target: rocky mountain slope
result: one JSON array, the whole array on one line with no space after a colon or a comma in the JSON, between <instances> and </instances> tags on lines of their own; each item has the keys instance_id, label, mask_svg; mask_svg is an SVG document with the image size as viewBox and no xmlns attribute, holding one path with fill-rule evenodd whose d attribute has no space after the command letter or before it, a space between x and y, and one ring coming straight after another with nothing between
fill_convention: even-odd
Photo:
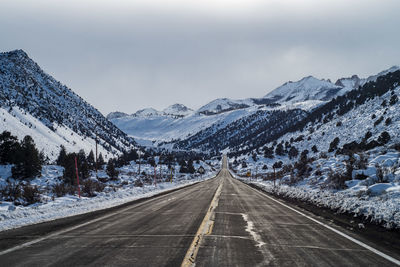
<instances>
[{"instance_id":1,"label":"rocky mountain slope","mask_svg":"<svg viewBox=\"0 0 400 267\"><path fill-rule=\"evenodd\" d=\"M198 150L219 152L223 150L230 151L239 151L244 147L248 150L258 147L264 142L268 142L290 130L298 120L304 120L315 109L324 105L336 97L340 97L384 75L397 70L398 66L362 80L356 74L348 78L342 78L333 83L329 80L320 80L310 76L295 82L288 82L272 91L262 98L252 98L241 100L234 100L226 98L214 100L195 111L191 111L181 116L170 116L164 112L148 109L139 111L132 115L120 116L116 118L111 118L112 122L129 135L138 139L142 144L187 150Z\"/></svg>"},{"instance_id":2,"label":"rocky mountain slope","mask_svg":"<svg viewBox=\"0 0 400 267\"><path fill-rule=\"evenodd\" d=\"M26 134L30 134L41 149L51 158L57 155L60 144L66 146L67 150L74 151L84 148L88 153L94 146L97 133L101 151L111 154L120 152L130 147L135 142L107 119L96 109L76 94L70 89L47 74L22 50L16 50L10 52L0 53L0 131L7 130L21 138Z\"/></svg>"}]
</instances>

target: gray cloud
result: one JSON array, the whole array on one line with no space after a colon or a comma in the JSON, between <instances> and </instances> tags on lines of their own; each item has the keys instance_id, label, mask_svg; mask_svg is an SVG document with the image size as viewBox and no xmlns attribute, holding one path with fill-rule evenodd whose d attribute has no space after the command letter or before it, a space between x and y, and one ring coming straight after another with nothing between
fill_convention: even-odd
<instances>
[{"instance_id":1,"label":"gray cloud","mask_svg":"<svg viewBox=\"0 0 400 267\"><path fill-rule=\"evenodd\" d=\"M161 0L133 1L63 1L42 0L38 1L6 1L0 12L0 49L4 51L22 48L48 72L70 87L104 113L116 110L132 113L138 109L150 106L160 109L177 102L196 108L218 97L244 98L261 96L288 80L297 80L307 75L335 79L357 73L366 76L400 63L400 38L397 27L400 23L400 18L396 13L400 8L400 1L318 1L314 0L260 1L229 1L223 0L205 1L201 4L187 1L171 0L169 7Z\"/></svg>"}]
</instances>

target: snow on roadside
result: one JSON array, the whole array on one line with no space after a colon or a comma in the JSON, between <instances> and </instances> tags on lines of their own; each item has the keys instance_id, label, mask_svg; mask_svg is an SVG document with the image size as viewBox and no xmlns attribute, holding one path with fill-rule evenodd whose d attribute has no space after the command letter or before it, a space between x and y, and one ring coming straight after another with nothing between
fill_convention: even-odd
<instances>
[{"instance_id":1,"label":"snow on roadside","mask_svg":"<svg viewBox=\"0 0 400 267\"><path fill-rule=\"evenodd\" d=\"M131 161L131 165L125 166L119 169L121 173L118 181L112 181L108 182L103 192L97 192L95 198L83 197L80 199L75 195L66 195L62 197L55 197L48 189L60 182L59 177L62 176L63 167L52 165L47 165L42 167L42 176L34 179L29 182L32 185L37 186L43 191L41 196L42 202L37 203L27 206L20 205L16 206L11 202L5 201L0 201L0 231L16 228L24 226L53 220L76 215L117 206L132 201L153 196L166 191L179 188L201 181L207 180L216 175L217 171L212 169L210 165L203 162L193 164L197 167L203 166L206 172L205 176L174 173L174 182L160 182L155 186L152 184L144 183L143 187L135 186L135 182L138 178L131 173L138 173L138 165ZM0 189L6 185L6 179L11 179L11 165L0 165ZM142 170L152 176L153 168L147 164L142 164ZM103 169L99 173L99 177L107 177Z\"/></svg>"},{"instance_id":2,"label":"snow on roadside","mask_svg":"<svg viewBox=\"0 0 400 267\"><path fill-rule=\"evenodd\" d=\"M146 185L142 187L134 187L134 186L122 188L114 192L101 192L95 197L91 198L83 197L80 199L76 196L67 195L44 204L36 204L25 207L21 206L15 207L9 203L5 202L0 205L0 231L16 228L24 226L62 218L82 214L93 211L100 210L116 206L139 199L150 197L169 190L179 188L201 181L209 179L214 176L176 181L172 183L168 182L160 183L156 186L152 185Z\"/></svg>"},{"instance_id":3,"label":"snow on roadside","mask_svg":"<svg viewBox=\"0 0 400 267\"><path fill-rule=\"evenodd\" d=\"M246 179L235 177L247 183L250 183L258 186L268 193L275 194L279 196L282 196L307 202L320 207L329 208L340 213L351 213L355 216L362 216L374 223L382 223L387 229L400 228L400 190L389 190L380 195L370 194L358 194L351 191L353 190L346 190L335 192L314 187L313 188L306 184L302 185L293 186L277 183L274 189L273 181L249 181Z\"/></svg>"}]
</instances>

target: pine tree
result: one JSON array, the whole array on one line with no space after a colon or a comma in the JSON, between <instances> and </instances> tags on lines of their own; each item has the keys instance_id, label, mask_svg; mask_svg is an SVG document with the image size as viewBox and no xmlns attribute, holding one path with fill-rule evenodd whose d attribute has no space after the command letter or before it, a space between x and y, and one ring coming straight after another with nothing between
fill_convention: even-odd
<instances>
[{"instance_id":1,"label":"pine tree","mask_svg":"<svg viewBox=\"0 0 400 267\"><path fill-rule=\"evenodd\" d=\"M278 144L275 150L275 154L281 156L285 155L284 154L284 149L282 144L280 144L282 143Z\"/></svg>"},{"instance_id":2,"label":"pine tree","mask_svg":"<svg viewBox=\"0 0 400 267\"><path fill-rule=\"evenodd\" d=\"M150 166L155 167L156 165L155 159L152 157L148 159L148 164L149 162Z\"/></svg>"},{"instance_id":3,"label":"pine tree","mask_svg":"<svg viewBox=\"0 0 400 267\"><path fill-rule=\"evenodd\" d=\"M79 175L81 179L85 179L89 177L89 165L87 161L85 153L83 149L81 149L78 154L77 158L78 168Z\"/></svg>"},{"instance_id":4,"label":"pine tree","mask_svg":"<svg viewBox=\"0 0 400 267\"><path fill-rule=\"evenodd\" d=\"M7 131L4 131L4 132L0 134L0 164L9 164L16 163L17 159L16 157L17 153L17 152L20 148L20 145L17 137L11 135L11 133Z\"/></svg>"},{"instance_id":5,"label":"pine tree","mask_svg":"<svg viewBox=\"0 0 400 267\"><path fill-rule=\"evenodd\" d=\"M182 173L187 173L187 166L185 160L182 159L179 163L180 167L180 168L179 172Z\"/></svg>"},{"instance_id":6,"label":"pine tree","mask_svg":"<svg viewBox=\"0 0 400 267\"><path fill-rule=\"evenodd\" d=\"M78 156L74 153L71 153L67 154L63 163L64 171L63 176L64 182L71 185L75 184L76 178L75 158Z\"/></svg>"},{"instance_id":7,"label":"pine tree","mask_svg":"<svg viewBox=\"0 0 400 267\"><path fill-rule=\"evenodd\" d=\"M314 152L312 153L317 153L318 151L318 149L316 145L312 145L314 146L310 149Z\"/></svg>"},{"instance_id":8,"label":"pine tree","mask_svg":"<svg viewBox=\"0 0 400 267\"><path fill-rule=\"evenodd\" d=\"M391 138L390 135L387 131L383 131L385 132L382 132L380 136L378 138L378 142L382 144L383 145L389 142Z\"/></svg>"},{"instance_id":9,"label":"pine tree","mask_svg":"<svg viewBox=\"0 0 400 267\"><path fill-rule=\"evenodd\" d=\"M22 178L22 179L34 177L39 175L41 171L42 166L38 149L37 149L33 140L31 136L28 135L24 137L21 143L21 147L18 154L18 161L12 169L12 173L14 178Z\"/></svg>"},{"instance_id":10,"label":"pine tree","mask_svg":"<svg viewBox=\"0 0 400 267\"><path fill-rule=\"evenodd\" d=\"M107 175L111 178L110 179L114 180L118 179L119 171L115 169L115 166L113 158L112 160L111 158L108 162L106 169L106 171Z\"/></svg>"},{"instance_id":11,"label":"pine tree","mask_svg":"<svg viewBox=\"0 0 400 267\"><path fill-rule=\"evenodd\" d=\"M288 154L289 158L292 159L297 157L298 155L298 149L297 151L296 147L292 146L289 151Z\"/></svg>"},{"instance_id":12,"label":"pine tree","mask_svg":"<svg viewBox=\"0 0 400 267\"><path fill-rule=\"evenodd\" d=\"M102 153L100 151L98 158L97 166L100 170L105 163Z\"/></svg>"},{"instance_id":13,"label":"pine tree","mask_svg":"<svg viewBox=\"0 0 400 267\"><path fill-rule=\"evenodd\" d=\"M95 169L95 159L93 150L92 149L87 157L87 160L89 167L91 170Z\"/></svg>"},{"instance_id":14,"label":"pine tree","mask_svg":"<svg viewBox=\"0 0 400 267\"><path fill-rule=\"evenodd\" d=\"M330 146L328 152L332 152L337 149L338 143L339 145L340 140L337 136L330 144Z\"/></svg>"},{"instance_id":15,"label":"pine tree","mask_svg":"<svg viewBox=\"0 0 400 267\"><path fill-rule=\"evenodd\" d=\"M65 162L67 155L65 147L62 145L61 144L60 149L59 155L56 161L56 164L62 166L66 165L65 164Z\"/></svg>"},{"instance_id":16,"label":"pine tree","mask_svg":"<svg viewBox=\"0 0 400 267\"><path fill-rule=\"evenodd\" d=\"M272 146L272 148L268 147L265 147L264 150L264 157L266 158L270 158L270 159L274 158L274 150Z\"/></svg>"},{"instance_id":17,"label":"pine tree","mask_svg":"<svg viewBox=\"0 0 400 267\"><path fill-rule=\"evenodd\" d=\"M187 167L187 172L192 174L195 173L195 169L193 165L193 161L191 158L188 162Z\"/></svg>"}]
</instances>

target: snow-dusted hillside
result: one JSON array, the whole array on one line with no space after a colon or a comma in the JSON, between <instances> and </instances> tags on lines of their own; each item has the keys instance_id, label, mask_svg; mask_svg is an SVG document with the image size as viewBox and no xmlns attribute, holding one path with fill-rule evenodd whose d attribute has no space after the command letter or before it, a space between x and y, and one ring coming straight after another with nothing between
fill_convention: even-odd
<instances>
[{"instance_id":1,"label":"snow-dusted hillside","mask_svg":"<svg viewBox=\"0 0 400 267\"><path fill-rule=\"evenodd\" d=\"M365 220L381 224L388 228L400 228L400 134L400 70L392 72L388 72L365 83L360 89L352 91L325 104L312 111L304 121L299 123L286 133L256 149L251 150L244 154L236 154L231 159L232 168L242 175L248 172L259 174L264 181L256 183L269 192L330 208L336 211L353 213L358 216L364 216ZM278 180L276 187L272 181L276 176ZM279 175L274 176L274 167Z\"/></svg>"},{"instance_id":2,"label":"snow-dusted hillside","mask_svg":"<svg viewBox=\"0 0 400 267\"><path fill-rule=\"evenodd\" d=\"M214 115L233 110L242 109L247 108L254 105L254 103L251 99L241 100L234 100L226 98L221 98L223 99L218 99L214 100L198 109L196 113L207 115Z\"/></svg>"},{"instance_id":3,"label":"snow-dusted hillside","mask_svg":"<svg viewBox=\"0 0 400 267\"><path fill-rule=\"evenodd\" d=\"M60 125L53 130L50 129L40 121L29 113L26 112L15 106L11 112L0 107L0 133L4 130L10 131L14 135L18 137L21 141L25 135L30 135L33 139L39 151L43 151L49 158L51 160L55 160L58 155L60 149L60 145L62 145L70 152L77 152L81 149L84 149L87 153L91 150L95 150L95 139L79 135L71 129L66 126ZM106 150L103 146L98 147L98 152L103 154L106 159L110 158L114 156L111 152Z\"/></svg>"},{"instance_id":4,"label":"snow-dusted hillside","mask_svg":"<svg viewBox=\"0 0 400 267\"><path fill-rule=\"evenodd\" d=\"M341 93L338 93L345 87L333 84L329 81L321 80L315 78L311 76L308 76L296 82L288 82L277 88L271 92L267 94L264 98L270 99L280 103L295 103L310 100L328 100L337 95ZM347 82L345 85L349 85Z\"/></svg>"},{"instance_id":5,"label":"snow-dusted hillside","mask_svg":"<svg viewBox=\"0 0 400 267\"><path fill-rule=\"evenodd\" d=\"M272 91L263 98L251 98L240 100L235 100L224 98L214 100L195 111L191 110L179 103L160 111L151 108L140 110L130 116L123 113L109 113L110 120L122 130L139 141L142 145L156 146L161 144L165 147L165 142L169 142L168 147L174 147L178 149L194 149L220 151L227 148L231 149L239 145L236 139L231 142L233 136L241 137L244 142L257 143L267 142L270 138L274 138L277 132L283 132L292 125L287 124L298 115L290 116L298 110L310 112L335 98L360 87L369 81L374 81L379 77L399 68L393 67L378 74L365 79L360 79L357 75L337 80L335 84L327 80L320 80L310 76L304 78L296 82L288 82ZM285 127L272 130L274 134L270 136L262 131L272 132L270 122L275 121L271 114L277 115L273 110L282 112L280 116L286 113L286 118L279 117ZM262 125L249 122L253 119L259 121Z\"/></svg>"},{"instance_id":6,"label":"snow-dusted hillside","mask_svg":"<svg viewBox=\"0 0 400 267\"><path fill-rule=\"evenodd\" d=\"M59 145L63 144L72 151L76 151L80 149L85 149L87 153L94 148L94 140L97 132L101 150L106 150L110 153L117 153L130 147L135 142L103 116L100 112L77 95L70 89L47 74L22 50L17 50L0 54L0 132L7 130L18 137L22 137L26 134L30 134L41 149L48 153L51 158L59 152Z\"/></svg>"},{"instance_id":7,"label":"snow-dusted hillside","mask_svg":"<svg viewBox=\"0 0 400 267\"><path fill-rule=\"evenodd\" d=\"M163 110L163 113L168 116L185 116L189 115L194 111L182 104L174 104L170 106Z\"/></svg>"},{"instance_id":8,"label":"snow-dusted hillside","mask_svg":"<svg viewBox=\"0 0 400 267\"><path fill-rule=\"evenodd\" d=\"M197 113L192 113L185 116L171 116L163 115L141 116L133 115L112 119L112 122L123 131L134 137L136 141L144 145L151 141L155 141L157 143L187 138L213 125L219 125L219 128L254 111L250 110L244 109L209 116Z\"/></svg>"}]
</instances>

